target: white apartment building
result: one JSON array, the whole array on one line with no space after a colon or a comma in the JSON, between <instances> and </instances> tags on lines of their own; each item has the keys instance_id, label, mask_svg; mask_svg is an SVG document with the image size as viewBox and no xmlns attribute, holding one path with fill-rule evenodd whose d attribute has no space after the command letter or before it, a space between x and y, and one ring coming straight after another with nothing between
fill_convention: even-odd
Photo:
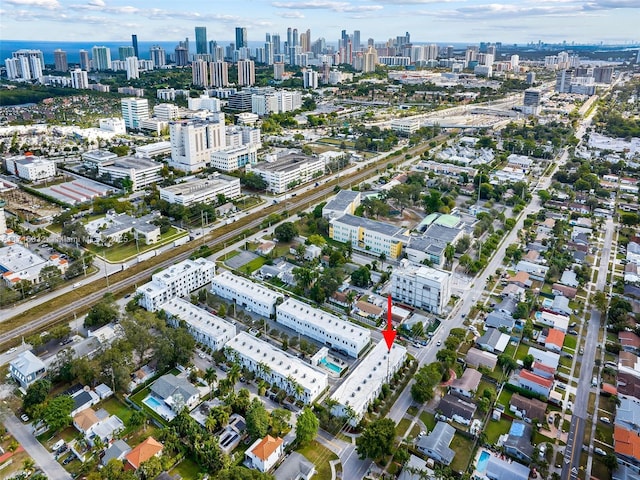
<instances>
[{"instance_id":1,"label":"white apartment building","mask_svg":"<svg viewBox=\"0 0 640 480\"><path fill-rule=\"evenodd\" d=\"M255 128L248 126L226 126L226 143L227 147L237 147L243 145L253 145L259 148L262 146L261 139L261 133L259 128Z\"/></svg>"},{"instance_id":2,"label":"white apartment building","mask_svg":"<svg viewBox=\"0 0 640 480\"><path fill-rule=\"evenodd\" d=\"M217 195L223 195L228 199L233 199L241 196L240 178L215 173L206 178L196 178L171 186L159 188L160 199L187 207L194 204L201 203L206 203L217 200Z\"/></svg>"},{"instance_id":3,"label":"white apartment building","mask_svg":"<svg viewBox=\"0 0 640 480\"><path fill-rule=\"evenodd\" d=\"M450 285L451 281L451 273L418 264L414 264L403 258L399 267L393 269L392 278L392 297L400 302L437 314L441 314L448 303L451 295Z\"/></svg>"},{"instance_id":4,"label":"white apartment building","mask_svg":"<svg viewBox=\"0 0 640 480\"><path fill-rule=\"evenodd\" d=\"M170 122L170 138L172 149L170 165L180 170L188 172L195 172L211 166L211 154L225 147L224 131L224 120L206 120L194 119L189 120Z\"/></svg>"},{"instance_id":5,"label":"white apartment building","mask_svg":"<svg viewBox=\"0 0 640 480\"><path fill-rule=\"evenodd\" d=\"M132 191L138 191L161 181L162 177L161 172L162 168L162 164L149 159L128 156L124 157L119 157L111 164L98 164L98 175L109 175L112 181L128 178L132 183Z\"/></svg>"},{"instance_id":6,"label":"white apartment building","mask_svg":"<svg viewBox=\"0 0 640 480\"><path fill-rule=\"evenodd\" d=\"M149 119L149 111L148 100L134 97L130 97L121 99L121 104L122 116L125 122L126 127L130 129L139 129L141 121Z\"/></svg>"},{"instance_id":7,"label":"white apartment building","mask_svg":"<svg viewBox=\"0 0 640 480\"><path fill-rule=\"evenodd\" d=\"M74 69L70 71L71 79L71 84L72 88L77 89L89 89L88 75L86 71L79 69Z\"/></svg>"},{"instance_id":8,"label":"white apartment building","mask_svg":"<svg viewBox=\"0 0 640 480\"><path fill-rule=\"evenodd\" d=\"M348 214L330 220L329 229L329 235L331 239L344 243L351 243L353 249L373 254L378 257L383 252L388 259L396 259L401 256L403 247L408 243L409 238L404 232L408 229L369 219Z\"/></svg>"},{"instance_id":9,"label":"white apartment building","mask_svg":"<svg viewBox=\"0 0 640 480\"><path fill-rule=\"evenodd\" d=\"M255 372L256 376L283 389L296 398L306 404L313 403L328 386L328 375L294 356L283 351L276 347L245 332L241 332L227 343L225 351L228 357L236 358L240 364L249 370Z\"/></svg>"},{"instance_id":10,"label":"white apartment building","mask_svg":"<svg viewBox=\"0 0 640 480\"><path fill-rule=\"evenodd\" d=\"M283 299L285 296L261 285L227 271L223 271L213 278L211 292L221 297L235 302L237 306L245 309L250 312L254 312L264 317L270 317L275 315L275 307L279 299Z\"/></svg>"},{"instance_id":11,"label":"white apartment building","mask_svg":"<svg viewBox=\"0 0 640 480\"><path fill-rule=\"evenodd\" d=\"M230 172L249 165L257 164L257 156L258 146L256 145L249 144L241 146L224 148L224 150L212 152L209 165L219 170Z\"/></svg>"},{"instance_id":12,"label":"white apartment building","mask_svg":"<svg viewBox=\"0 0 640 480\"><path fill-rule=\"evenodd\" d=\"M208 285L215 276L215 263L203 258L193 260L187 259L160 272L153 274L151 281L137 289L136 294L140 296L139 305L149 311L157 311L165 303L173 298L186 296L195 290Z\"/></svg>"},{"instance_id":13,"label":"white apartment building","mask_svg":"<svg viewBox=\"0 0 640 480\"><path fill-rule=\"evenodd\" d=\"M238 70L238 85L243 86L253 86L255 83L255 66L254 61L250 60L239 60L237 64Z\"/></svg>"},{"instance_id":14,"label":"white apartment building","mask_svg":"<svg viewBox=\"0 0 640 480\"><path fill-rule=\"evenodd\" d=\"M116 134L126 134L126 127L123 119L114 117L108 118L99 119L99 129L107 131L112 132Z\"/></svg>"},{"instance_id":15,"label":"white apartment building","mask_svg":"<svg viewBox=\"0 0 640 480\"><path fill-rule=\"evenodd\" d=\"M323 175L325 171L325 164L324 160L320 158L297 154L289 154L280 158L274 162L264 162L254 165L247 165L246 170L251 171L262 177L268 184L267 190L277 194L283 193L299 185L310 181Z\"/></svg>"},{"instance_id":16,"label":"white apartment building","mask_svg":"<svg viewBox=\"0 0 640 480\"><path fill-rule=\"evenodd\" d=\"M29 181L35 182L56 176L56 169L55 162L44 158L30 155L15 156L6 158L5 163L7 171L12 174Z\"/></svg>"},{"instance_id":17,"label":"white apartment building","mask_svg":"<svg viewBox=\"0 0 640 480\"><path fill-rule=\"evenodd\" d=\"M304 88L318 89L318 72L314 70L309 69L305 69L303 72L303 84Z\"/></svg>"},{"instance_id":18,"label":"white apartment building","mask_svg":"<svg viewBox=\"0 0 640 480\"><path fill-rule=\"evenodd\" d=\"M268 115L272 113L281 113L298 109L302 106L302 94L298 91L277 90L269 89L256 89L251 98L252 106L252 112L261 116Z\"/></svg>"},{"instance_id":19,"label":"white apartment building","mask_svg":"<svg viewBox=\"0 0 640 480\"><path fill-rule=\"evenodd\" d=\"M170 103L162 103L155 106L153 111L154 115L158 120L166 122L172 121L178 119L180 114L178 106L174 104Z\"/></svg>"},{"instance_id":20,"label":"white apartment building","mask_svg":"<svg viewBox=\"0 0 640 480\"><path fill-rule=\"evenodd\" d=\"M188 98L188 106L189 110L207 110L213 112L220 112L220 100L216 98L206 95L202 95L197 98Z\"/></svg>"},{"instance_id":21,"label":"white apartment building","mask_svg":"<svg viewBox=\"0 0 640 480\"><path fill-rule=\"evenodd\" d=\"M353 323L343 320L336 316L292 298L289 298L276 307L276 321L292 329L298 333L305 335L352 357L357 358L360 352L368 345L370 338L370 331Z\"/></svg>"},{"instance_id":22,"label":"white apartment building","mask_svg":"<svg viewBox=\"0 0 640 480\"><path fill-rule=\"evenodd\" d=\"M162 141L136 147L136 157L149 158L154 158L158 156L163 156L170 155L171 151L171 143L167 141Z\"/></svg>"},{"instance_id":23,"label":"white apartment building","mask_svg":"<svg viewBox=\"0 0 640 480\"><path fill-rule=\"evenodd\" d=\"M391 122L391 129L403 135L408 137L415 133L419 130L421 126L421 122L416 119L396 119Z\"/></svg>"},{"instance_id":24,"label":"white apartment building","mask_svg":"<svg viewBox=\"0 0 640 480\"><path fill-rule=\"evenodd\" d=\"M351 372L330 398L338 404L331 409L331 414L338 417L347 417L351 426L356 426L364 416L368 407L380 394L383 385L389 382L391 377L402 367L407 355L407 349L395 342L389 352L385 341L381 340L359 364Z\"/></svg>"},{"instance_id":25,"label":"white apartment building","mask_svg":"<svg viewBox=\"0 0 640 480\"><path fill-rule=\"evenodd\" d=\"M185 323L188 330L197 342L206 346L216 351L222 349L224 345L236 335L236 326L202 308L195 306L188 301L180 298L174 298L161 306L161 310L166 312L172 324L176 326L182 321Z\"/></svg>"},{"instance_id":26,"label":"white apartment building","mask_svg":"<svg viewBox=\"0 0 640 480\"><path fill-rule=\"evenodd\" d=\"M328 201L322 210L322 217L329 219L339 217L345 214L354 214L355 210L361 203L361 193L350 190L340 190L335 197Z\"/></svg>"},{"instance_id":27,"label":"white apartment building","mask_svg":"<svg viewBox=\"0 0 640 480\"><path fill-rule=\"evenodd\" d=\"M125 58L125 64L126 76L127 80L134 79L139 79L139 62L137 57L133 56Z\"/></svg>"}]
</instances>

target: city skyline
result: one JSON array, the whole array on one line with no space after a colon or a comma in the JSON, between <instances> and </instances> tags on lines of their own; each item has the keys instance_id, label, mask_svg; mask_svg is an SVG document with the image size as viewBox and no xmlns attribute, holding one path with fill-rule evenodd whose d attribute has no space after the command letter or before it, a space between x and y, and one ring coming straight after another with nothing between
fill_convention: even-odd
<instances>
[{"instance_id":1,"label":"city skyline","mask_svg":"<svg viewBox=\"0 0 640 480\"><path fill-rule=\"evenodd\" d=\"M133 7L128 0L90 0L84 3L71 0L3 0L3 38L16 40L85 41L89 38L95 42L124 40L134 33L142 40L195 38L195 26L206 27L208 40L230 41L235 38L235 27L246 27L248 42L263 41L266 33L285 33L289 26L304 32L310 28L312 39L323 37L329 42L335 41L343 30L360 30L363 44L369 37L380 43L409 31L416 42L463 42L500 41L509 43L548 42L594 42L627 43L640 40L635 21L640 13L640 4L635 0L546 0L532 1L503 0L492 2L488 0L357 0L353 2L326 0L283 1L261 0L207 4L191 0L182 1L180 10L167 0L157 0L152 8ZM35 28L24 28L28 22Z\"/></svg>"}]
</instances>

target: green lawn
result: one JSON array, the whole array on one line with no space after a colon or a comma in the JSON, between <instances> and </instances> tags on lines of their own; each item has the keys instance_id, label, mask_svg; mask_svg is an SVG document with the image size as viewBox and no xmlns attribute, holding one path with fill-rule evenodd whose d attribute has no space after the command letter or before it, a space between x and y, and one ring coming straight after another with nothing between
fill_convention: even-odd
<instances>
[{"instance_id":1,"label":"green lawn","mask_svg":"<svg viewBox=\"0 0 640 480\"><path fill-rule=\"evenodd\" d=\"M515 358L517 360L523 360L525 356L526 356L530 347L524 343L520 343L517 349L516 355Z\"/></svg>"},{"instance_id":2,"label":"green lawn","mask_svg":"<svg viewBox=\"0 0 640 480\"><path fill-rule=\"evenodd\" d=\"M511 425L511 422L507 419L502 419L498 421L490 420L485 428L485 432L487 439L487 443L494 445L498 440L499 436L503 434L508 433Z\"/></svg>"},{"instance_id":3,"label":"green lawn","mask_svg":"<svg viewBox=\"0 0 640 480\"><path fill-rule=\"evenodd\" d=\"M509 356L513 358L516 352L516 348L518 348L510 342L507 346L504 352L504 354Z\"/></svg>"},{"instance_id":4,"label":"green lawn","mask_svg":"<svg viewBox=\"0 0 640 480\"><path fill-rule=\"evenodd\" d=\"M577 336L567 334L565 337L563 346L573 350L575 351L577 344Z\"/></svg>"},{"instance_id":5,"label":"green lawn","mask_svg":"<svg viewBox=\"0 0 640 480\"><path fill-rule=\"evenodd\" d=\"M246 264L241 267L242 270L246 272L250 269L250 272L253 272L261 267L266 263L267 259L264 257L259 256L255 258Z\"/></svg>"},{"instance_id":6,"label":"green lawn","mask_svg":"<svg viewBox=\"0 0 640 480\"><path fill-rule=\"evenodd\" d=\"M504 387L500 395L497 400L497 403L504 406L506 410L507 409L508 409L513 392L508 390Z\"/></svg>"},{"instance_id":7,"label":"green lawn","mask_svg":"<svg viewBox=\"0 0 640 480\"><path fill-rule=\"evenodd\" d=\"M456 433L449 447L456 452L453 460L450 466L454 472L465 472L473 455L473 440L464 437Z\"/></svg>"},{"instance_id":8,"label":"green lawn","mask_svg":"<svg viewBox=\"0 0 640 480\"><path fill-rule=\"evenodd\" d=\"M596 439L609 445L613 445L613 433L614 429L612 425L608 425L598 420L598 424L597 426L595 435Z\"/></svg>"},{"instance_id":9,"label":"green lawn","mask_svg":"<svg viewBox=\"0 0 640 480\"><path fill-rule=\"evenodd\" d=\"M430 431L432 431L436 424L435 416L429 412L423 411L420 415L420 419L425 425L428 429Z\"/></svg>"},{"instance_id":10,"label":"green lawn","mask_svg":"<svg viewBox=\"0 0 640 480\"><path fill-rule=\"evenodd\" d=\"M315 465L317 473L316 478L321 479L331 479L331 469L329 463L330 461L338 459L337 455L318 443L317 441L313 441L308 445L296 451L304 456Z\"/></svg>"},{"instance_id":11,"label":"green lawn","mask_svg":"<svg viewBox=\"0 0 640 480\"><path fill-rule=\"evenodd\" d=\"M400 421L396 426L395 430L396 432L396 436L402 437L410 426L411 422L409 419L404 418L400 420Z\"/></svg>"},{"instance_id":12,"label":"green lawn","mask_svg":"<svg viewBox=\"0 0 640 480\"><path fill-rule=\"evenodd\" d=\"M130 407L126 406L125 404L115 397L111 397L105 401L100 404L100 407L105 409L110 415L115 415L119 417L126 425L133 412Z\"/></svg>"},{"instance_id":13,"label":"green lawn","mask_svg":"<svg viewBox=\"0 0 640 480\"><path fill-rule=\"evenodd\" d=\"M136 256L141 253L151 250L156 249L177 239L189 234L185 231L178 231L175 227L171 227L168 232L162 234L159 242L151 245L146 245L139 243L137 247L135 240L125 243L115 245L105 248L91 244L85 248L96 255L103 256L110 262L121 262Z\"/></svg>"},{"instance_id":14,"label":"green lawn","mask_svg":"<svg viewBox=\"0 0 640 480\"><path fill-rule=\"evenodd\" d=\"M197 463L196 463L190 459L186 458L168 472L172 475L179 474L183 480L196 480L202 471Z\"/></svg>"}]
</instances>

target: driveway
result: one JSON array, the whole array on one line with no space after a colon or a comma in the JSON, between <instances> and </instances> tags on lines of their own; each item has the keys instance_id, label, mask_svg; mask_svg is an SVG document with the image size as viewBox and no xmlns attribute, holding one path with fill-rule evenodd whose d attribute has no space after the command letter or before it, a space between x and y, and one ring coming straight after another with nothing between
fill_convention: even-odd
<instances>
[{"instance_id":1,"label":"driveway","mask_svg":"<svg viewBox=\"0 0 640 480\"><path fill-rule=\"evenodd\" d=\"M3 410L1 415L3 423L6 428L20 444L42 470L49 480L70 480L72 477L62 466L55 461L52 454L43 447L32 434L30 428L21 422L10 412Z\"/></svg>"}]
</instances>

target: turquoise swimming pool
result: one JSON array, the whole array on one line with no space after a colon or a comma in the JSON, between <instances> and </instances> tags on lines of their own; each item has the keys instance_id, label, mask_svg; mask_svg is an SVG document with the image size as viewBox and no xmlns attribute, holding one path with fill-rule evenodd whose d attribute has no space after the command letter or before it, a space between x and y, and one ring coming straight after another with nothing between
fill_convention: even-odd
<instances>
[{"instance_id":1,"label":"turquoise swimming pool","mask_svg":"<svg viewBox=\"0 0 640 480\"><path fill-rule=\"evenodd\" d=\"M483 450L480 455L476 465L476 470L480 473L484 473L486 469L487 464L490 457L490 453L485 450Z\"/></svg>"},{"instance_id":2,"label":"turquoise swimming pool","mask_svg":"<svg viewBox=\"0 0 640 480\"><path fill-rule=\"evenodd\" d=\"M148 407L155 411L162 407L162 403L159 402L156 398L149 396L142 401L148 406Z\"/></svg>"},{"instance_id":3,"label":"turquoise swimming pool","mask_svg":"<svg viewBox=\"0 0 640 480\"><path fill-rule=\"evenodd\" d=\"M338 374L340 374L342 370L343 369L339 366L329 361L325 358L320 359L320 363L327 368L332 371Z\"/></svg>"}]
</instances>

